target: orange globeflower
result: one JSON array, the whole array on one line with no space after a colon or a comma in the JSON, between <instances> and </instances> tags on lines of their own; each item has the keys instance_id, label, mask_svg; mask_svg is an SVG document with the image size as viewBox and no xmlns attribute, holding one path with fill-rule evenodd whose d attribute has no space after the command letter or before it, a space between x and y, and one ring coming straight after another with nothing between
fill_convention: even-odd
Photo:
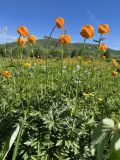
<instances>
[{"instance_id":1,"label":"orange globeflower","mask_svg":"<svg viewBox=\"0 0 120 160\"><path fill-rule=\"evenodd\" d=\"M30 68L32 66L31 63L25 63L24 66L26 68Z\"/></svg>"},{"instance_id":2,"label":"orange globeflower","mask_svg":"<svg viewBox=\"0 0 120 160\"><path fill-rule=\"evenodd\" d=\"M80 33L82 37L86 38L87 39L92 38L94 35L94 27L93 26L88 24L88 25L82 27L82 29Z\"/></svg>"},{"instance_id":3,"label":"orange globeflower","mask_svg":"<svg viewBox=\"0 0 120 160\"><path fill-rule=\"evenodd\" d=\"M12 73L9 71L4 71L3 70L2 75L6 78L12 77Z\"/></svg>"},{"instance_id":4,"label":"orange globeflower","mask_svg":"<svg viewBox=\"0 0 120 160\"><path fill-rule=\"evenodd\" d=\"M105 52L107 49L107 45L105 44L100 44L99 48L100 50Z\"/></svg>"},{"instance_id":5,"label":"orange globeflower","mask_svg":"<svg viewBox=\"0 0 120 160\"><path fill-rule=\"evenodd\" d=\"M119 65L119 63L115 60L117 59L112 59L112 65L116 67L120 66Z\"/></svg>"},{"instance_id":6,"label":"orange globeflower","mask_svg":"<svg viewBox=\"0 0 120 160\"><path fill-rule=\"evenodd\" d=\"M118 74L118 72L116 71L112 71L112 76L117 76Z\"/></svg>"},{"instance_id":7,"label":"orange globeflower","mask_svg":"<svg viewBox=\"0 0 120 160\"><path fill-rule=\"evenodd\" d=\"M28 30L25 26L19 26L17 30L18 33L23 36L26 37L29 35Z\"/></svg>"},{"instance_id":8,"label":"orange globeflower","mask_svg":"<svg viewBox=\"0 0 120 160\"><path fill-rule=\"evenodd\" d=\"M105 24L102 24L98 26L98 32L102 34L108 34L110 32L109 25Z\"/></svg>"},{"instance_id":9,"label":"orange globeflower","mask_svg":"<svg viewBox=\"0 0 120 160\"><path fill-rule=\"evenodd\" d=\"M25 40L22 38L18 38L16 42L19 44L21 45L19 46L26 46L26 40Z\"/></svg>"},{"instance_id":10,"label":"orange globeflower","mask_svg":"<svg viewBox=\"0 0 120 160\"><path fill-rule=\"evenodd\" d=\"M28 37L28 42L32 43L36 43L37 38L35 37L37 36L31 35Z\"/></svg>"},{"instance_id":11,"label":"orange globeflower","mask_svg":"<svg viewBox=\"0 0 120 160\"><path fill-rule=\"evenodd\" d=\"M59 29L63 27L64 25L64 19L61 17L60 17L56 18L55 22L56 20L56 25Z\"/></svg>"},{"instance_id":12,"label":"orange globeflower","mask_svg":"<svg viewBox=\"0 0 120 160\"><path fill-rule=\"evenodd\" d=\"M62 34L61 36L60 34L59 41L63 44L69 44L71 41L71 37L70 36L66 34Z\"/></svg>"}]
</instances>

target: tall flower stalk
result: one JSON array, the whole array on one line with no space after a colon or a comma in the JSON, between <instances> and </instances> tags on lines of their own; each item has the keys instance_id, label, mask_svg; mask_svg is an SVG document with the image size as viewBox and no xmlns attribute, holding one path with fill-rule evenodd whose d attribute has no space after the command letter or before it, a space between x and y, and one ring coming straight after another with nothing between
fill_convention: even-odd
<instances>
[{"instance_id":1,"label":"tall flower stalk","mask_svg":"<svg viewBox=\"0 0 120 160\"><path fill-rule=\"evenodd\" d=\"M84 38L83 46L82 53L82 57L84 55L86 43L86 38Z\"/></svg>"},{"instance_id":2,"label":"tall flower stalk","mask_svg":"<svg viewBox=\"0 0 120 160\"><path fill-rule=\"evenodd\" d=\"M48 40L46 52L46 58L45 56L46 64L46 92L47 94L48 82L48 52L50 40L54 31L57 27L59 29L63 28L64 24L64 19L62 17L58 17L57 19L56 17L55 23L56 23L54 27L52 29L48 37L47 36Z\"/></svg>"},{"instance_id":3,"label":"tall flower stalk","mask_svg":"<svg viewBox=\"0 0 120 160\"><path fill-rule=\"evenodd\" d=\"M98 32L100 35L100 36L99 40L94 40L94 43L95 41L98 45L98 50L96 52L96 59L98 57L99 49L101 49L101 42L105 40L107 38L103 38L103 34L108 34L110 31L110 29L108 25L106 24L102 24L98 26ZM104 49L105 51L105 46ZM103 47L102 46L102 48L103 48Z\"/></svg>"},{"instance_id":4,"label":"tall flower stalk","mask_svg":"<svg viewBox=\"0 0 120 160\"><path fill-rule=\"evenodd\" d=\"M98 50L96 52L96 56L95 56L97 59L99 50L101 43L102 39L103 41L102 36L103 34L101 32L100 37L98 41Z\"/></svg>"},{"instance_id":5,"label":"tall flower stalk","mask_svg":"<svg viewBox=\"0 0 120 160\"><path fill-rule=\"evenodd\" d=\"M47 44L46 54L45 58L46 64L46 93L47 95L48 82L48 53L49 45L52 34L56 27L56 24L51 31L50 34L47 38L48 39Z\"/></svg>"},{"instance_id":6,"label":"tall flower stalk","mask_svg":"<svg viewBox=\"0 0 120 160\"><path fill-rule=\"evenodd\" d=\"M35 35L29 35L27 39L28 39L28 41L31 45L31 51L33 59L35 58L34 55L34 44L36 43L37 39Z\"/></svg>"},{"instance_id":7,"label":"tall flower stalk","mask_svg":"<svg viewBox=\"0 0 120 160\"><path fill-rule=\"evenodd\" d=\"M17 31L19 35L19 37L17 41L19 48L18 58L21 58L22 60L22 52L21 47L26 45L26 41L22 38L21 37L21 36L26 37L30 36L29 35L28 29L24 26L19 26L17 30Z\"/></svg>"},{"instance_id":8,"label":"tall flower stalk","mask_svg":"<svg viewBox=\"0 0 120 160\"><path fill-rule=\"evenodd\" d=\"M65 34L60 35L59 40L62 45L61 58L61 78L60 76L61 81L61 85L62 85L63 79L63 63L64 49L64 45L70 44L71 40L71 38L68 34L64 33ZM62 87L61 86L61 88L62 88Z\"/></svg>"},{"instance_id":9,"label":"tall flower stalk","mask_svg":"<svg viewBox=\"0 0 120 160\"><path fill-rule=\"evenodd\" d=\"M84 37L83 47L82 52L82 56L84 56L85 47L86 41L86 39L92 38L94 35L94 27L88 24L88 25L83 26L80 33L81 36Z\"/></svg>"}]
</instances>

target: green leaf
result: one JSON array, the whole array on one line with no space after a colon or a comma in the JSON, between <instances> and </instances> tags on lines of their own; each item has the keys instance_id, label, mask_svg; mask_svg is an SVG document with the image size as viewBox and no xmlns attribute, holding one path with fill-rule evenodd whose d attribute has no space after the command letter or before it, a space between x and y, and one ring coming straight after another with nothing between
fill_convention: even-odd
<instances>
[{"instance_id":1,"label":"green leaf","mask_svg":"<svg viewBox=\"0 0 120 160\"><path fill-rule=\"evenodd\" d=\"M100 141L101 137L103 133L102 128L102 124L99 124L95 130L93 136L91 146L91 154L94 155L95 154L96 146Z\"/></svg>"},{"instance_id":2,"label":"green leaf","mask_svg":"<svg viewBox=\"0 0 120 160\"><path fill-rule=\"evenodd\" d=\"M94 155L95 155L95 151L97 150L97 155L101 158L102 156L102 152L103 154L104 147L107 141L108 134L111 130L112 129L113 129L115 125L113 120L106 118L104 119L103 119L102 123L98 125L94 132L91 145L91 154Z\"/></svg>"},{"instance_id":3,"label":"green leaf","mask_svg":"<svg viewBox=\"0 0 120 160\"><path fill-rule=\"evenodd\" d=\"M36 160L38 159L33 156L31 156L31 158L32 160Z\"/></svg>"},{"instance_id":4,"label":"green leaf","mask_svg":"<svg viewBox=\"0 0 120 160\"><path fill-rule=\"evenodd\" d=\"M108 138L108 133L104 133L102 136L101 140L97 146L97 160L102 160L103 156L103 154L104 148L107 142Z\"/></svg>"},{"instance_id":5,"label":"green leaf","mask_svg":"<svg viewBox=\"0 0 120 160\"><path fill-rule=\"evenodd\" d=\"M120 130L120 123L118 123L118 130Z\"/></svg>"},{"instance_id":6,"label":"green leaf","mask_svg":"<svg viewBox=\"0 0 120 160\"><path fill-rule=\"evenodd\" d=\"M115 127L115 124L113 120L111 119L105 118L104 120L103 118L102 125L103 123L102 129L105 131L109 131Z\"/></svg>"},{"instance_id":7,"label":"green leaf","mask_svg":"<svg viewBox=\"0 0 120 160\"><path fill-rule=\"evenodd\" d=\"M115 144L115 150L119 150L120 148L120 135L119 138Z\"/></svg>"},{"instance_id":8,"label":"green leaf","mask_svg":"<svg viewBox=\"0 0 120 160\"><path fill-rule=\"evenodd\" d=\"M15 141L18 135L20 128L19 124L16 128L8 138L6 142L5 141L5 145L3 150L4 156L3 154L3 159L1 160L4 160L6 157L11 148Z\"/></svg>"},{"instance_id":9,"label":"green leaf","mask_svg":"<svg viewBox=\"0 0 120 160\"><path fill-rule=\"evenodd\" d=\"M98 43L100 41L96 40L93 40L93 41Z\"/></svg>"},{"instance_id":10,"label":"green leaf","mask_svg":"<svg viewBox=\"0 0 120 160\"><path fill-rule=\"evenodd\" d=\"M118 132L114 132L113 137L112 135L111 142L110 153L111 153L116 150L118 149L116 148L120 149L119 147L120 147L118 142L116 145L117 140L119 143L120 135Z\"/></svg>"},{"instance_id":11,"label":"green leaf","mask_svg":"<svg viewBox=\"0 0 120 160\"><path fill-rule=\"evenodd\" d=\"M58 140L56 144L56 146L60 146L62 144L63 140Z\"/></svg>"},{"instance_id":12,"label":"green leaf","mask_svg":"<svg viewBox=\"0 0 120 160\"><path fill-rule=\"evenodd\" d=\"M21 137L23 133L23 132L24 127L23 129L25 121L26 116L23 120L22 122L21 120L20 126L20 130L18 134L18 135L15 146L12 158L12 160L16 160L17 154L18 149Z\"/></svg>"}]
</instances>

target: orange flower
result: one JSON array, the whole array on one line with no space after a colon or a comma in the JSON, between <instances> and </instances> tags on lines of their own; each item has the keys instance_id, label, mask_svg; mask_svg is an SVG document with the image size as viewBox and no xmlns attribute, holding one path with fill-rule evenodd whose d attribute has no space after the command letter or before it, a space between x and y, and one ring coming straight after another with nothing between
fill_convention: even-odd
<instances>
[{"instance_id":1,"label":"orange flower","mask_svg":"<svg viewBox=\"0 0 120 160\"><path fill-rule=\"evenodd\" d=\"M119 65L119 63L115 60L117 59L112 59L112 65L116 67L120 66Z\"/></svg>"},{"instance_id":2,"label":"orange flower","mask_svg":"<svg viewBox=\"0 0 120 160\"><path fill-rule=\"evenodd\" d=\"M26 41L22 38L18 38L16 42L19 44L21 45L19 46L26 46Z\"/></svg>"},{"instance_id":3,"label":"orange flower","mask_svg":"<svg viewBox=\"0 0 120 160\"><path fill-rule=\"evenodd\" d=\"M98 32L102 34L108 34L110 32L109 25L105 24L102 24L98 26Z\"/></svg>"},{"instance_id":4,"label":"orange flower","mask_svg":"<svg viewBox=\"0 0 120 160\"><path fill-rule=\"evenodd\" d=\"M117 76L118 74L118 72L116 71L112 71L112 76Z\"/></svg>"},{"instance_id":5,"label":"orange flower","mask_svg":"<svg viewBox=\"0 0 120 160\"><path fill-rule=\"evenodd\" d=\"M33 35L30 35L28 38L28 42L32 43L36 43L37 38Z\"/></svg>"},{"instance_id":6,"label":"orange flower","mask_svg":"<svg viewBox=\"0 0 120 160\"><path fill-rule=\"evenodd\" d=\"M26 68L30 68L32 66L31 63L25 63L24 66Z\"/></svg>"},{"instance_id":7,"label":"orange flower","mask_svg":"<svg viewBox=\"0 0 120 160\"><path fill-rule=\"evenodd\" d=\"M56 20L56 25L59 29L63 27L64 25L64 19L61 17L60 17L56 18L55 22Z\"/></svg>"},{"instance_id":8,"label":"orange flower","mask_svg":"<svg viewBox=\"0 0 120 160\"><path fill-rule=\"evenodd\" d=\"M66 34L62 34L61 36L60 34L59 41L63 44L69 44L71 41L71 37L70 36Z\"/></svg>"},{"instance_id":9,"label":"orange flower","mask_svg":"<svg viewBox=\"0 0 120 160\"><path fill-rule=\"evenodd\" d=\"M29 35L27 28L24 26L19 26L17 30L18 33L23 36L26 37Z\"/></svg>"},{"instance_id":10,"label":"orange flower","mask_svg":"<svg viewBox=\"0 0 120 160\"><path fill-rule=\"evenodd\" d=\"M86 38L87 39L92 38L94 35L94 27L93 26L88 24L88 25L82 27L82 29L80 33L82 37Z\"/></svg>"},{"instance_id":11,"label":"orange flower","mask_svg":"<svg viewBox=\"0 0 120 160\"><path fill-rule=\"evenodd\" d=\"M105 44L100 44L99 48L100 50L105 52L107 49L107 45Z\"/></svg>"},{"instance_id":12,"label":"orange flower","mask_svg":"<svg viewBox=\"0 0 120 160\"><path fill-rule=\"evenodd\" d=\"M4 71L3 70L2 75L6 78L12 77L12 73L9 71Z\"/></svg>"}]
</instances>

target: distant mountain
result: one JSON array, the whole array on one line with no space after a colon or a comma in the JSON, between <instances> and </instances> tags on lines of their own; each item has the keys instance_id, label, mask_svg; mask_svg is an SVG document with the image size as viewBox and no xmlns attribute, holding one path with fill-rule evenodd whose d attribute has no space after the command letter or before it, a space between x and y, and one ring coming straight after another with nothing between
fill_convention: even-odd
<instances>
[{"instance_id":1,"label":"distant mountain","mask_svg":"<svg viewBox=\"0 0 120 160\"><path fill-rule=\"evenodd\" d=\"M61 46L58 40L59 39L51 38L48 43L48 39L43 39L37 40L37 42L38 43L34 44L34 48L42 49L45 48L49 47L47 48L52 49L59 49ZM74 50L77 51L79 51L83 45L82 43L72 43L68 45L67 44L67 48L66 46L68 52L70 53L71 52ZM87 43L86 46L86 52L91 54L91 55L96 52L97 48L97 45L95 44L91 44ZM109 53L114 57L120 57L120 50L116 50L112 49L109 48ZM6 48L13 47L17 46L15 42L6 44L7 46L8 47ZM49 46L48 44L49 42Z\"/></svg>"},{"instance_id":2,"label":"distant mountain","mask_svg":"<svg viewBox=\"0 0 120 160\"><path fill-rule=\"evenodd\" d=\"M72 43L67 46L69 52L74 51L72 50L77 50L79 51L83 45L83 43ZM56 47L54 48L58 48L60 47L60 43L59 43L58 39L53 38L51 39L50 39L49 43L49 47L53 48ZM41 39L40 41L39 39L35 45L35 47L39 47L43 48L47 47L48 40L46 39ZM86 48L87 52L91 53L91 54L96 51L97 47L97 45L95 44L91 44L87 43L86 46ZM110 52L112 56L116 57L120 57L120 50L116 50L109 48L109 52Z\"/></svg>"}]
</instances>

